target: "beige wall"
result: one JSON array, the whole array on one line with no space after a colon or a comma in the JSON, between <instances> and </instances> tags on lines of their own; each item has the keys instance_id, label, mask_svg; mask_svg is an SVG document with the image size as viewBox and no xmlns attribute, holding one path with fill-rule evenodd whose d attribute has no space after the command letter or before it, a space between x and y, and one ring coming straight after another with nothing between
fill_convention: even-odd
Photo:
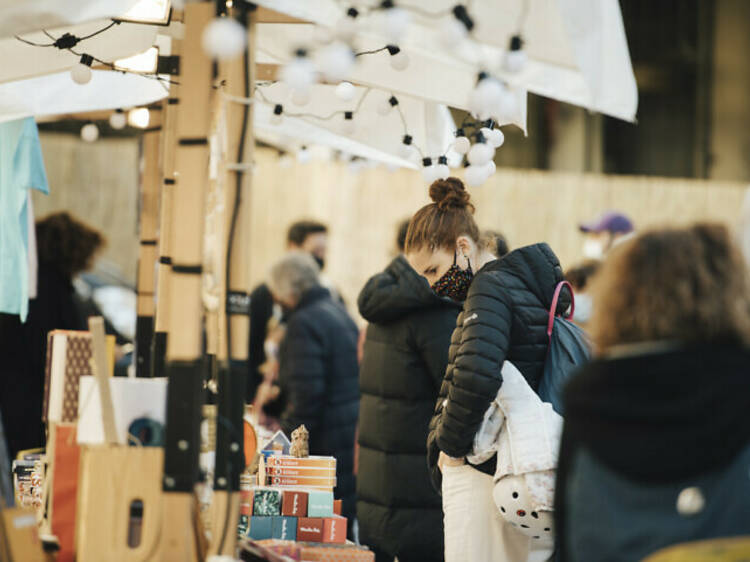
<instances>
[{"instance_id":1,"label":"beige wall","mask_svg":"<svg viewBox=\"0 0 750 562\"><path fill-rule=\"evenodd\" d=\"M107 246L101 257L115 264L129 282L135 283L137 247L138 143L137 138L103 139L93 143L84 143L75 135L43 133L40 136L50 191L49 195L34 193L34 211L38 218L55 211L66 210L103 232L107 238Z\"/></svg>"},{"instance_id":2,"label":"beige wall","mask_svg":"<svg viewBox=\"0 0 750 562\"><path fill-rule=\"evenodd\" d=\"M358 293L367 278L385 266L393 255L397 222L412 215L427 199L427 188L418 172L403 170L392 173L381 167L352 174L344 164L319 161L282 168L274 151L258 150L251 200L251 276L254 284L263 279L273 261L284 251L286 229L291 222L303 217L322 219L332 227L327 274L341 289L353 311ZM746 185L737 183L675 179L502 169L483 186L470 190L477 207L477 219L481 227L504 231L513 247L547 240L567 267L579 261L582 238L575 225L608 209L618 209L632 215L639 228L664 223L711 219L734 223L738 218ZM110 241L104 257L118 264L129 279L134 279L137 253L137 226L138 144L135 139L105 140L87 145L71 135L41 135L51 192L50 196L34 196L37 216L59 209L67 209L102 230Z\"/></svg>"},{"instance_id":3,"label":"beige wall","mask_svg":"<svg viewBox=\"0 0 750 562\"><path fill-rule=\"evenodd\" d=\"M427 201L427 188L418 173L405 170L390 172L380 167L352 175L344 165L320 161L281 169L274 152L258 150L252 200L252 243L251 274L255 283L262 279L273 260L283 251L286 228L292 221L304 217L317 218L331 225L331 237L327 274L341 289L350 305L354 305L359 290L368 277L383 267L392 255L396 226L401 219L409 216ZM718 220L733 224L737 222L745 188L744 184L661 178L500 169L484 186L470 190L477 207L479 227L498 229L506 234L512 247L548 240L567 268L581 259L582 237L576 225L608 209L622 210L635 218L638 227L703 220Z\"/></svg>"}]
</instances>

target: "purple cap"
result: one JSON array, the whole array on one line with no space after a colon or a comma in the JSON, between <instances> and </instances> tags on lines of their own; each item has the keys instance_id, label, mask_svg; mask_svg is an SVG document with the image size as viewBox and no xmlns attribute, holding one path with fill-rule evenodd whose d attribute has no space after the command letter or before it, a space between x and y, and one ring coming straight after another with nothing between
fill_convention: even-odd
<instances>
[{"instance_id":1,"label":"purple cap","mask_svg":"<svg viewBox=\"0 0 750 562\"><path fill-rule=\"evenodd\" d=\"M580 224L580 231L587 233L598 233L608 231L612 233L620 233L625 234L633 231L633 225L629 218L622 214L617 212L608 212L599 217L595 222Z\"/></svg>"}]
</instances>

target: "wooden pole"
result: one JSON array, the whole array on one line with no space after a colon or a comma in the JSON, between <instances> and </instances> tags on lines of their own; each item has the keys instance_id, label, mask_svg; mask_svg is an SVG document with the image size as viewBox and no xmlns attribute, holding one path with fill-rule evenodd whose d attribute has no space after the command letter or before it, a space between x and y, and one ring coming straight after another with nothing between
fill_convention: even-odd
<instances>
[{"instance_id":1,"label":"wooden pole","mask_svg":"<svg viewBox=\"0 0 750 562\"><path fill-rule=\"evenodd\" d=\"M139 227L139 236L140 242L137 281L137 312L135 356L136 377L152 377L151 349L154 331L154 323L155 305L154 301L155 287L155 266L157 259L157 250L158 196L161 177L159 161L161 134L158 129L144 133L142 140L142 163Z\"/></svg>"},{"instance_id":2,"label":"wooden pole","mask_svg":"<svg viewBox=\"0 0 750 562\"><path fill-rule=\"evenodd\" d=\"M218 415L227 423L217 424L216 461L214 488L212 542L209 550L211 554L234 555L236 544L236 531L239 512L239 494L240 476L245 466L243 446L243 425L245 390L248 373L249 308L250 198L254 141L252 130L252 106L246 103L228 102L224 107L226 111L226 168L223 172L225 210L221 251L224 252L223 293L225 306L219 308L219 382ZM224 93L235 98L251 98L254 79L255 30L253 22L248 20L246 11L233 14L248 26L248 50L243 56L219 65L219 71Z\"/></svg>"},{"instance_id":3,"label":"wooden pole","mask_svg":"<svg viewBox=\"0 0 750 562\"><path fill-rule=\"evenodd\" d=\"M200 426L202 405L204 401L202 348L201 344L203 311L201 296L201 282L205 191L208 177L209 148L208 143L212 71L211 61L203 52L201 42L203 30L213 17L215 7L209 3L192 3L186 5L184 14L185 34L180 55L179 100L176 122L176 144L174 156L175 182L171 200L170 233L171 270L167 293L160 296L169 299L168 324L171 328L167 345L167 374L169 378L164 473L163 481L164 503L162 530L161 559L167 561L195 561L202 557L199 542L201 531L194 515L197 510L193 491L199 475Z\"/></svg>"}]
</instances>

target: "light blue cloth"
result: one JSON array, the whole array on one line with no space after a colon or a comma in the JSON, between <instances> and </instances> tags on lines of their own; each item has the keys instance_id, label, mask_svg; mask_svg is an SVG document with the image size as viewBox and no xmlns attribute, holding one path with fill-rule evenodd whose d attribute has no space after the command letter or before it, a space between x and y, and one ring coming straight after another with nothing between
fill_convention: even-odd
<instances>
[{"instance_id":1,"label":"light blue cloth","mask_svg":"<svg viewBox=\"0 0 750 562\"><path fill-rule=\"evenodd\" d=\"M28 249L28 189L33 188L45 193L49 192L37 127L33 118L29 117L21 120L0 123L0 312L20 315L22 321L25 321L28 311L29 286Z\"/></svg>"}]
</instances>

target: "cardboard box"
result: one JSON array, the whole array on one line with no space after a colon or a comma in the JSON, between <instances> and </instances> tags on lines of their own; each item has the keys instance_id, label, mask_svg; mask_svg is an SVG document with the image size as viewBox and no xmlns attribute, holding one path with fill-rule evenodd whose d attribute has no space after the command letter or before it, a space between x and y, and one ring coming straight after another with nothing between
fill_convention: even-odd
<instances>
[{"instance_id":1,"label":"cardboard box","mask_svg":"<svg viewBox=\"0 0 750 562\"><path fill-rule=\"evenodd\" d=\"M254 490L253 509L253 515L258 516L266 516L281 515L281 490L267 489L263 488Z\"/></svg>"},{"instance_id":2,"label":"cardboard box","mask_svg":"<svg viewBox=\"0 0 750 562\"><path fill-rule=\"evenodd\" d=\"M331 517L334 515L333 508L334 497L332 492L314 491L310 491L308 497L308 517Z\"/></svg>"},{"instance_id":3,"label":"cardboard box","mask_svg":"<svg viewBox=\"0 0 750 562\"><path fill-rule=\"evenodd\" d=\"M297 486L324 487L332 489L336 487L336 478L327 477L323 478L305 477L295 477L273 476L268 476L268 484L275 486Z\"/></svg>"},{"instance_id":4,"label":"cardboard box","mask_svg":"<svg viewBox=\"0 0 750 562\"><path fill-rule=\"evenodd\" d=\"M253 516L250 521L250 528L248 534L249 537L255 540L269 539L272 538L273 522L273 517L263 516Z\"/></svg>"},{"instance_id":5,"label":"cardboard box","mask_svg":"<svg viewBox=\"0 0 750 562\"><path fill-rule=\"evenodd\" d=\"M341 516L342 514L342 500L334 500L334 514L337 515Z\"/></svg>"},{"instance_id":6,"label":"cardboard box","mask_svg":"<svg viewBox=\"0 0 750 562\"><path fill-rule=\"evenodd\" d=\"M276 539L270 539L268 540L256 541L257 544L268 550L280 555L286 556L297 562L301 561L301 546L297 543L293 541L284 541Z\"/></svg>"},{"instance_id":7,"label":"cardboard box","mask_svg":"<svg viewBox=\"0 0 750 562\"><path fill-rule=\"evenodd\" d=\"M336 468L336 461L335 457L318 457L312 456L303 458L299 458L286 455L275 455L267 457L266 464L268 467L275 466L297 467L316 468Z\"/></svg>"},{"instance_id":8,"label":"cardboard box","mask_svg":"<svg viewBox=\"0 0 750 562\"><path fill-rule=\"evenodd\" d=\"M272 524L272 538L276 539L296 541L297 533L297 517L274 516Z\"/></svg>"},{"instance_id":9,"label":"cardboard box","mask_svg":"<svg viewBox=\"0 0 750 562\"><path fill-rule=\"evenodd\" d=\"M286 516L303 517L307 516L308 500L308 493L301 491L292 491L284 490L283 495L282 514Z\"/></svg>"},{"instance_id":10,"label":"cardboard box","mask_svg":"<svg viewBox=\"0 0 750 562\"><path fill-rule=\"evenodd\" d=\"M323 538L323 534L324 520L321 518L298 518L297 539L298 541L311 542L322 542Z\"/></svg>"},{"instance_id":11,"label":"cardboard box","mask_svg":"<svg viewBox=\"0 0 750 562\"><path fill-rule=\"evenodd\" d=\"M341 544L345 544L347 533L347 519L339 516L335 516L330 518L326 518L324 521L323 543Z\"/></svg>"}]
</instances>

